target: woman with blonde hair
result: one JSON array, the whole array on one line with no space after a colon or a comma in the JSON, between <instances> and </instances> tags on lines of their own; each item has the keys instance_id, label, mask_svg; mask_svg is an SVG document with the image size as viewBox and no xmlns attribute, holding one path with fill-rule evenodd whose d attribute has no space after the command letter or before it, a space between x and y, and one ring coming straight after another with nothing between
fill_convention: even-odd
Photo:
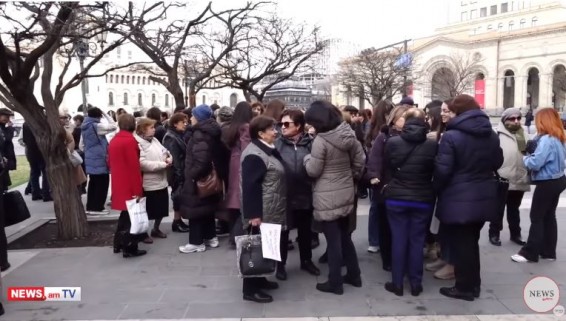
<instances>
[{"instance_id":1,"label":"woman with blonde hair","mask_svg":"<svg viewBox=\"0 0 566 321\"><path fill-rule=\"evenodd\" d=\"M167 170L173 163L171 155L167 149L161 145L159 141L155 136L156 131L155 127L156 121L148 118L140 118L137 123L135 137L139 145L140 151L140 163L143 174L143 189L146 200L146 209L149 220L155 220L154 226L151 232L151 237L145 238L144 243L153 243L152 237L165 238L168 236L159 229L162 219L168 216L169 212L169 199L167 174Z\"/></svg>"},{"instance_id":2,"label":"woman with blonde hair","mask_svg":"<svg viewBox=\"0 0 566 321\"><path fill-rule=\"evenodd\" d=\"M524 164L531 172L531 179L536 188L534 192L530 215L531 223L527 243L519 252L510 258L516 262L538 262L539 258L552 261L556 261L557 231L556 210L561 194L566 188L566 179L564 175L565 167L566 151L565 147L566 137L559 114L552 108L545 108L538 111L535 116L535 123L538 135L535 148L532 143L527 146L527 155L524 159Z\"/></svg>"}]
</instances>

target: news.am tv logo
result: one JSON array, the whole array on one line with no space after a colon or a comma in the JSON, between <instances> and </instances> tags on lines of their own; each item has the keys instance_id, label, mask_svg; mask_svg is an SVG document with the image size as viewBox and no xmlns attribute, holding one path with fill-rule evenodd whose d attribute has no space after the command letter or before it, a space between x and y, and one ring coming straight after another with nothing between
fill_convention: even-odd
<instances>
[{"instance_id":1,"label":"news.am tv logo","mask_svg":"<svg viewBox=\"0 0 566 321\"><path fill-rule=\"evenodd\" d=\"M81 287L9 287L7 295L9 301L81 301Z\"/></svg>"}]
</instances>

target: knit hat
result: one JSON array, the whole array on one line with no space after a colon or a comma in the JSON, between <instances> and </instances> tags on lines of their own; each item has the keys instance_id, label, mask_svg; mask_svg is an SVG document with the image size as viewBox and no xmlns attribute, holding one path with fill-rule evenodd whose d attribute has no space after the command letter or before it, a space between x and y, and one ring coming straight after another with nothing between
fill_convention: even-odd
<instances>
[{"instance_id":1,"label":"knit hat","mask_svg":"<svg viewBox=\"0 0 566 321\"><path fill-rule=\"evenodd\" d=\"M410 96L406 96L402 98L399 104L400 105L405 105L414 106L414 101Z\"/></svg>"},{"instance_id":2,"label":"knit hat","mask_svg":"<svg viewBox=\"0 0 566 321\"><path fill-rule=\"evenodd\" d=\"M221 122L226 122L231 120L233 115L233 109L229 107L222 107L216 111L218 117Z\"/></svg>"},{"instance_id":3,"label":"knit hat","mask_svg":"<svg viewBox=\"0 0 566 321\"><path fill-rule=\"evenodd\" d=\"M196 107L192 110L192 114L196 119L199 123L200 122L207 120L211 118L213 114L212 110L208 105L204 104L203 104Z\"/></svg>"},{"instance_id":4,"label":"knit hat","mask_svg":"<svg viewBox=\"0 0 566 321\"><path fill-rule=\"evenodd\" d=\"M520 117L522 114L520 109L518 108L509 108L504 110L501 116L501 122L504 123L508 118L515 117Z\"/></svg>"}]
</instances>

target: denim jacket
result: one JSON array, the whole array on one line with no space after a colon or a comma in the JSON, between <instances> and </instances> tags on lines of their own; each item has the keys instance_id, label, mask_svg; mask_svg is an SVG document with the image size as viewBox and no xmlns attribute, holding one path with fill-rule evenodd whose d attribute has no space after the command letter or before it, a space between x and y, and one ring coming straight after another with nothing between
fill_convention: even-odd
<instances>
[{"instance_id":1,"label":"denim jacket","mask_svg":"<svg viewBox=\"0 0 566 321\"><path fill-rule=\"evenodd\" d=\"M534 153L524 157L524 164L531 172L531 177L532 181L538 181L556 179L564 176L566 153L566 148L557 138L547 135L543 135L538 139L538 143Z\"/></svg>"}]
</instances>

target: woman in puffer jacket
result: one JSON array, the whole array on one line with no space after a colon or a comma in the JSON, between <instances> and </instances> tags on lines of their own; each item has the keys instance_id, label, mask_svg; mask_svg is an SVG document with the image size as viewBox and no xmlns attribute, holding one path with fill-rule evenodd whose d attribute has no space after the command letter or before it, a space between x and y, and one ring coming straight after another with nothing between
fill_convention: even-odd
<instances>
[{"instance_id":1,"label":"woman in puffer jacket","mask_svg":"<svg viewBox=\"0 0 566 321\"><path fill-rule=\"evenodd\" d=\"M315 180L313 194L314 219L321 222L322 230L327 240L329 271L328 282L316 284L319 291L343 295L343 282L358 287L362 285L357 255L351 237L348 217L353 211L356 194L354 180L360 178L365 160L365 156L362 146L357 140L353 131L347 123L343 122L339 110L330 103L323 101L317 101L312 103L310 107L305 114L305 120L316 129L317 135L313 142L311 154L306 156L304 160L306 170L308 175ZM343 259L347 268L347 274L343 279L341 271Z\"/></svg>"},{"instance_id":2,"label":"woman in puffer jacket","mask_svg":"<svg viewBox=\"0 0 566 321\"><path fill-rule=\"evenodd\" d=\"M172 164L172 157L168 150L154 137L155 131L155 121L148 118L141 118L137 123L135 137L139 145L140 151L140 163L143 174L143 188L146 199L146 209L149 220L155 220L154 226L151 232L151 236L145 239L143 243L153 243L152 237L163 238L168 237L159 228L163 218L169 215L169 197L167 175L167 170Z\"/></svg>"}]
</instances>

